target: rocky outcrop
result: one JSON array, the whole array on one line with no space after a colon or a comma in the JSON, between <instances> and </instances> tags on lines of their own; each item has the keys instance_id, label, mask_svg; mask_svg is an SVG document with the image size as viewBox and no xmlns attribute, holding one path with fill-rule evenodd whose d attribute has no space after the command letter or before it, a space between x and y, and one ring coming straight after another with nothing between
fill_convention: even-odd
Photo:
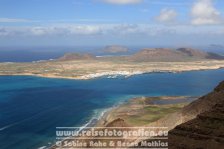
<instances>
[{"instance_id":1,"label":"rocky outcrop","mask_svg":"<svg viewBox=\"0 0 224 149\"><path fill-rule=\"evenodd\" d=\"M199 114L204 113L202 112L210 111L213 107L214 106L224 100L224 82L223 80L214 90L214 91L204 96L193 102L187 106L182 109L182 116L183 122L185 122L194 118Z\"/></svg>"},{"instance_id":2,"label":"rocky outcrop","mask_svg":"<svg viewBox=\"0 0 224 149\"><path fill-rule=\"evenodd\" d=\"M193 119L180 125L179 125L169 132L169 149L224 149L224 81L218 85L214 90L214 91L207 95L192 103L188 106L183 109L184 121L188 119ZM194 118L197 114L196 118Z\"/></svg>"}]
</instances>

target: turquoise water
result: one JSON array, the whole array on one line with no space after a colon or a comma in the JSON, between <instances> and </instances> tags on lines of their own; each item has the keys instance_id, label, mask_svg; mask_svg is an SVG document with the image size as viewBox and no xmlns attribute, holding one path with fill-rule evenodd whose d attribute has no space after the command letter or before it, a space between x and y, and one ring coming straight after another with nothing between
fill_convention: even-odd
<instances>
[{"instance_id":1,"label":"turquoise water","mask_svg":"<svg viewBox=\"0 0 224 149\"><path fill-rule=\"evenodd\" d=\"M93 118L97 118L104 110L120 103L132 97L141 96L158 96L165 95L172 96L177 95L198 96L203 95L211 91L220 81L224 80L224 69L219 70L197 71L178 73L156 73L139 75L128 78L124 78L122 77L115 79L100 78L91 80L77 80L55 79L25 76L0 76L0 149L36 149L42 146L50 145L55 139L55 127L63 127L82 126L87 123Z\"/></svg>"}]
</instances>

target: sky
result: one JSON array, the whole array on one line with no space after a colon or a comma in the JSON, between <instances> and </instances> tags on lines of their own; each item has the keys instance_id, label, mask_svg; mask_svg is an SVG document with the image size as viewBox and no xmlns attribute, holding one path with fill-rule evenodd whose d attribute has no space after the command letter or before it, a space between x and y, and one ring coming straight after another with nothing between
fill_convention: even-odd
<instances>
[{"instance_id":1,"label":"sky","mask_svg":"<svg viewBox=\"0 0 224 149\"><path fill-rule=\"evenodd\" d=\"M84 46L119 45L136 46L140 45L155 46L204 46L212 44L224 44L224 0L0 0L0 46Z\"/></svg>"}]
</instances>

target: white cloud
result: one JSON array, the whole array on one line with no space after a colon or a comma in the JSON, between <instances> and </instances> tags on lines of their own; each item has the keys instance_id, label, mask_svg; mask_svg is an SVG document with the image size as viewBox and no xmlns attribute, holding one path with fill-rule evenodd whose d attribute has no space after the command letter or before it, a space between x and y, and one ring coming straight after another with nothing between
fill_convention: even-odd
<instances>
[{"instance_id":1,"label":"white cloud","mask_svg":"<svg viewBox=\"0 0 224 149\"><path fill-rule=\"evenodd\" d=\"M71 34L87 35L93 35L100 34L102 33L102 29L101 28L103 27L96 25L74 25L74 26L72 25L68 27L68 33Z\"/></svg>"},{"instance_id":2,"label":"white cloud","mask_svg":"<svg viewBox=\"0 0 224 149\"><path fill-rule=\"evenodd\" d=\"M136 33L140 33L141 31L138 25L132 24L119 24L111 26L110 31L111 32L114 34L117 34L118 33L123 35Z\"/></svg>"},{"instance_id":3,"label":"white cloud","mask_svg":"<svg viewBox=\"0 0 224 149\"><path fill-rule=\"evenodd\" d=\"M0 18L0 23L11 23L24 22L30 22L31 20L24 19L14 18Z\"/></svg>"},{"instance_id":4,"label":"white cloud","mask_svg":"<svg viewBox=\"0 0 224 149\"><path fill-rule=\"evenodd\" d=\"M221 23L221 15L219 11L215 8L213 4L213 0L197 0L197 2L195 2L191 10L192 19L191 22L194 25L202 25L217 24Z\"/></svg>"},{"instance_id":5,"label":"white cloud","mask_svg":"<svg viewBox=\"0 0 224 149\"><path fill-rule=\"evenodd\" d=\"M70 36L77 35L75 36L84 35L82 36L97 35L102 34L111 30L112 26L104 25L88 25L70 24L62 24L60 25L41 26L17 27L0 27L0 36Z\"/></svg>"},{"instance_id":6,"label":"white cloud","mask_svg":"<svg viewBox=\"0 0 224 149\"><path fill-rule=\"evenodd\" d=\"M129 4L135 4L143 2L143 0L101 0L104 2L112 4L124 5Z\"/></svg>"},{"instance_id":7,"label":"white cloud","mask_svg":"<svg viewBox=\"0 0 224 149\"><path fill-rule=\"evenodd\" d=\"M154 37L166 36L187 35L224 35L224 26L220 25L214 27L210 26L201 26L199 29L197 26L187 25L160 25L156 24L152 25L146 24L96 24L92 25L70 24L62 24L60 25L43 26L15 27L0 27L0 37L51 37L89 37L96 36L109 37L113 37L117 38L122 37L136 36L143 37Z\"/></svg>"},{"instance_id":8,"label":"white cloud","mask_svg":"<svg viewBox=\"0 0 224 149\"><path fill-rule=\"evenodd\" d=\"M186 1L184 3L183 1L179 2L174 2L173 0L173 2L162 0L164 1L154 0L146 0L143 2L150 4L151 5L155 5L170 6L187 6L191 5L191 3Z\"/></svg>"},{"instance_id":9,"label":"white cloud","mask_svg":"<svg viewBox=\"0 0 224 149\"><path fill-rule=\"evenodd\" d=\"M102 24L88 25L70 24L66 24L68 25L62 24L64 25L43 26L18 27L0 27L0 36L89 36L93 35L112 36L119 36L134 35L138 34L153 35L151 36L158 35L164 33L165 30L154 26L153 27L146 24Z\"/></svg>"},{"instance_id":10,"label":"white cloud","mask_svg":"<svg viewBox=\"0 0 224 149\"><path fill-rule=\"evenodd\" d=\"M165 9L167 8L163 9L162 9L159 16L156 17L156 20L163 23L171 23L175 21L176 21L177 13L175 10L171 9Z\"/></svg>"},{"instance_id":11,"label":"white cloud","mask_svg":"<svg viewBox=\"0 0 224 149\"><path fill-rule=\"evenodd\" d=\"M92 35L101 34L101 26L97 25L58 25L56 26L35 27L32 27L28 28L27 33L31 35L41 36L48 35L67 35L65 36L72 35Z\"/></svg>"}]
</instances>

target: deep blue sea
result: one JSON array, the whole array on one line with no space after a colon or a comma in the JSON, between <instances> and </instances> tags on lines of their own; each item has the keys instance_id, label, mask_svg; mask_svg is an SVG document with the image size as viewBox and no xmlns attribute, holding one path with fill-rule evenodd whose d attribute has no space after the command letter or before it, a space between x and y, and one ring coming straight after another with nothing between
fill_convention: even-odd
<instances>
[{"instance_id":1,"label":"deep blue sea","mask_svg":"<svg viewBox=\"0 0 224 149\"><path fill-rule=\"evenodd\" d=\"M104 110L123 102L132 97L141 96L159 96L164 95L173 96L179 95L198 96L203 95L211 91L220 81L224 80L224 69L219 70L197 71L178 73L154 73L134 76L129 78L120 77L115 79L101 78L90 80L80 80L54 79L26 76L0 76L0 149L36 149L40 147L46 146L55 141L55 133L56 127L63 127L82 126L89 122L91 119L99 117Z\"/></svg>"}]
</instances>

